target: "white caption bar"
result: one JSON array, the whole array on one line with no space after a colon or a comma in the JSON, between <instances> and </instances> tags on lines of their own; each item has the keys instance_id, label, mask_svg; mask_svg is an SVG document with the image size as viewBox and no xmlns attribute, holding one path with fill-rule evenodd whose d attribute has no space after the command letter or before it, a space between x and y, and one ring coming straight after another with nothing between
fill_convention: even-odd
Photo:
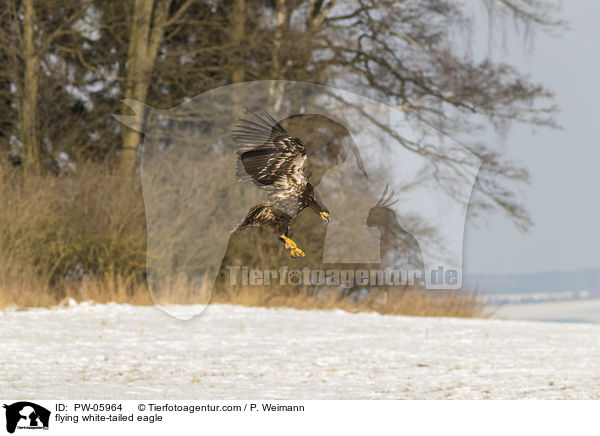
<instances>
[{"instance_id":1,"label":"white caption bar","mask_svg":"<svg viewBox=\"0 0 600 436\"><path fill-rule=\"evenodd\" d=\"M21 436L58 434L63 435L118 435L141 434L145 435L184 434L255 434L268 435L347 434L466 435L504 435L559 434L600 435L600 423L595 419L600 403L592 401L568 402L534 401L277 401L258 400L238 401L210 400L173 400L169 401L137 400L116 401L26 400L0 400L5 407L0 415L0 434L13 434ZM32 431L46 429L41 433Z\"/></svg>"}]
</instances>

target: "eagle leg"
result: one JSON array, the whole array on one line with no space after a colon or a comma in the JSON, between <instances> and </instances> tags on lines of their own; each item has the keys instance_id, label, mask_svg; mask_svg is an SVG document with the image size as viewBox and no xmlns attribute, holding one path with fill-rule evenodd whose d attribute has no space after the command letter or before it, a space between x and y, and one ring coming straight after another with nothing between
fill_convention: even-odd
<instances>
[{"instance_id":1,"label":"eagle leg","mask_svg":"<svg viewBox=\"0 0 600 436\"><path fill-rule=\"evenodd\" d=\"M289 249L290 250L290 254L292 258L300 257L304 257L305 253L299 248L298 248L296 243L291 239L285 235L280 235L280 238L284 241L285 245L285 249Z\"/></svg>"}]
</instances>

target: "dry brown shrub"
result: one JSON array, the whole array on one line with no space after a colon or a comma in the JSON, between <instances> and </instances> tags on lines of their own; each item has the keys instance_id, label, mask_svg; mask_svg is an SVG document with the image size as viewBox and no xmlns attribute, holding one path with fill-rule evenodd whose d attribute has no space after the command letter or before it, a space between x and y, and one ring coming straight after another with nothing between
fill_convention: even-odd
<instances>
[{"instance_id":1,"label":"dry brown shrub","mask_svg":"<svg viewBox=\"0 0 600 436\"><path fill-rule=\"evenodd\" d=\"M486 306L485 301L475 292L451 291L428 291L421 288L411 287L392 289L380 289L374 288L365 296L350 295L344 296L337 292L317 292L313 289L308 287L281 287L274 293L272 289L252 286L238 286L231 288L227 291L213 294L212 302L249 306L272 307L290 307L303 310L317 309L326 310L339 309L351 312L374 312L393 315L428 316L461 317L488 317L493 314Z\"/></svg>"}]
</instances>

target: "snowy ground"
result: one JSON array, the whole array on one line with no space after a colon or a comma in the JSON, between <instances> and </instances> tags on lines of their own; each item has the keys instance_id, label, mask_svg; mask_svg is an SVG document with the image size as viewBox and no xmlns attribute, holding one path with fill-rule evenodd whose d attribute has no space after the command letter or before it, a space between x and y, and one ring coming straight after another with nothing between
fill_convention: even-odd
<instances>
[{"instance_id":1,"label":"snowy ground","mask_svg":"<svg viewBox=\"0 0 600 436\"><path fill-rule=\"evenodd\" d=\"M47 310L0 311L1 352L0 357L0 394L5 398L46 399L164 399L186 398L209 399L306 399L317 398L340 399L398 398L419 399L538 398L600 398L600 325L567 323L545 323L502 320L471 320L409 317L284 309L267 309L212 305L199 317L190 321L177 320L152 307L84 304Z\"/></svg>"}]
</instances>

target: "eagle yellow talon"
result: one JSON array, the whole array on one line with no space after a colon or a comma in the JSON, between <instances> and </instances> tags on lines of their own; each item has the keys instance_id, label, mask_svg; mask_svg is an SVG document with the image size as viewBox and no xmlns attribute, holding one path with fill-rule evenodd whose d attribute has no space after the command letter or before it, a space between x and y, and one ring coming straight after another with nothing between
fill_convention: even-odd
<instances>
[{"instance_id":1,"label":"eagle yellow talon","mask_svg":"<svg viewBox=\"0 0 600 436\"><path fill-rule=\"evenodd\" d=\"M284 235L281 235L281 239L283 239L285 243L285 248L290 250L290 254L292 258L300 257L304 257L306 255L305 254L302 250L298 248L296 243L292 240Z\"/></svg>"},{"instance_id":2,"label":"eagle yellow talon","mask_svg":"<svg viewBox=\"0 0 600 436\"><path fill-rule=\"evenodd\" d=\"M305 255L305 254L301 249L297 248L294 248L290 250L290 254L292 258L300 257L304 257Z\"/></svg>"},{"instance_id":3,"label":"eagle yellow talon","mask_svg":"<svg viewBox=\"0 0 600 436\"><path fill-rule=\"evenodd\" d=\"M328 223L330 220L330 216L329 212L323 211L319 213L321 214L319 215L323 218L322 219Z\"/></svg>"}]
</instances>

